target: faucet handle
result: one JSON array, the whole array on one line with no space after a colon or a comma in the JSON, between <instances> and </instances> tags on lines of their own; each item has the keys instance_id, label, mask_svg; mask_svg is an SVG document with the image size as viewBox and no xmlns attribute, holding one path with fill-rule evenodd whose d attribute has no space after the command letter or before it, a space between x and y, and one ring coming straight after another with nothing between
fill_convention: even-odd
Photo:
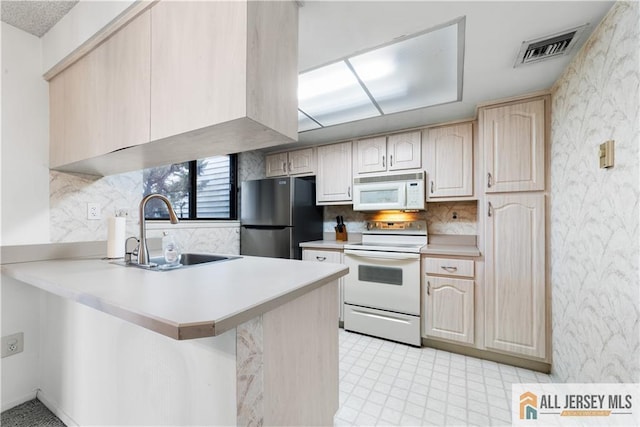
<instances>
[{"instance_id":1,"label":"faucet handle","mask_svg":"<svg viewBox=\"0 0 640 427\"><path fill-rule=\"evenodd\" d=\"M136 258L136 262L137 261L139 250L139 240L135 237L131 237L127 238L125 242L125 255L124 260L126 264L130 264L132 261L132 255L137 257ZM136 245L130 252L129 247L129 241L131 240L135 241L135 245Z\"/></svg>"}]
</instances>

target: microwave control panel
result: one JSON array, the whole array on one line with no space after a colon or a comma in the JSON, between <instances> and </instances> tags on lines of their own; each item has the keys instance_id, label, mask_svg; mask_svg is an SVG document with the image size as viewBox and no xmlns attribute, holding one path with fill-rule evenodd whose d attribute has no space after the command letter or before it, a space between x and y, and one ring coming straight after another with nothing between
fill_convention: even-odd
<instances>
[{"instance_id":1,"label":"microwave control panel","mask_svg":"<svg viewBox=\"0 0 640 427\"><path fill-rule=\"evenodd\" d=\"M412 181L407 183L406 192L407 199L406 200L406 205L407 209L424 209L424 193L423 182L417 181Z\"/></svg>"}]
</instances>

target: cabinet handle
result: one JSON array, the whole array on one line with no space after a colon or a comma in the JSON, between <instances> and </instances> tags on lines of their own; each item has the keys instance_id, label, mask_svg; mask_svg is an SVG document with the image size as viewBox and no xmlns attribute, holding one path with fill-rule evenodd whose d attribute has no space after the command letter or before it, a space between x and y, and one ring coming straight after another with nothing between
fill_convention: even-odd
<instances>
[{"instance_id":1,"label":"cabinet handle","mask_svg":"<svg viewBox=\"0 0 640 427\"><path fill-rule=\"evenodd\" d=\"M430 295L430 283L428 280L427 285L427 295Z\"/></svg>"},{"instance_id":2,"label":"cabinet handle","mask_svg":"<svg viewBox=\"0 0 640 427\"><path fill-rule=\"evenodd\" d=\"M351 188L349 185L348 190L348 197L351 197Z\"/></svg>"},{"instance_id":3,"label":"cabinet handle","mask_svg":"<svg viewBox=\"0 0 640 427\"><path fill-rule=\"evenodd\" d=\"M453 266L441 266L441 268L449 272L455 272L457 271L457 267Z\"/></svg>"},{"instance_id":4,"label":"cabinet handle","mask_svg":"<svg viewBox=\"0 0 640 427\"><path fill-rule=\"evenodd\" d=\"M283 170L286 174L287 170L286 162L283 162L282 167Z\"/></svg>"},{"instance_id":5,"label":"cabinet handle","mask_svg":"<svg viewBox=\"0 0 640 427\"><path fill-rule=\"evenodd\" d=\"M487 188L491 188L492 184L492 176L490 172L488 173L487 174Z\"/></svg>"},{"instance_id":6,"label":"cabinet handle","mask_svg":"<svg viewBox=\"0 0 640 427\"><path fill-rule=\"evenodd\" d=\"M390 155L390 167L393 167L393 155Z\"/></svg>"},{"instance_id":7,"label":"cabinet handle","mask_svg":"<svg viewBox=\"0 0 640 427\"><path fill-rule=\"evenodd\" d=\"M382 159L382 166L383 168L386 167L385 157L383 154Z\"/></svg>"},{"instance_id":8,"label":"cabinet handle","mask_svg":"<svg viewBox=\"0 0 640 427\"><path fill-rule=\"evenodd\" d=\"M322 256L316 256L316 259L321 262L326 260L326 257Z\"/></svg>"},{"instance_id":9,"label":"cabinet handle","mask_svg":"<svg viewBox=\"0 0 640 427\"><path fill-rule=\"evenodd\" d=\"M434 182L435 181L431 180L430 185L430 193L433 194L434 192Z\"/></svg>"},{"instance_id":10,"label":"cabinet handle","mask_svg":"<svg viewBox=\"0 0 640 427\"><path fill-rule=\"evenodd\" d=\"M491 202L489 200L488 205L488 216L491 217L492 215L492 208L493 210Z\"/></svg>"},{"instance_id":11,"label":"cabinet handle","mask_svg":"<svg viewBox=\"0 0 640 427\"><path fill-rule=\"evenodd\" d=\"M288 162L288 171L291 172L292 170L291 162Z\"/></svg>"}]
</instances>

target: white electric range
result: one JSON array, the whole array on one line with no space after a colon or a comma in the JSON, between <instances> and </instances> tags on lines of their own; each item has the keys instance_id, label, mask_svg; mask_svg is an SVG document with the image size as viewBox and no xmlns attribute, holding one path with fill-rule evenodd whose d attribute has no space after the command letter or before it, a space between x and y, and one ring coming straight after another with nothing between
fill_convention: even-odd
<instances>
[{"instance_id":1,"label":"white electric range","mask_svg":"<svg viewBox=\"0 0 640 427\"><path fill-rule=\"evenodd\" d=\"M420 333L420 251L427 243L427 230L426 221L396 221L392 222L375 221L367 223L367 229L363 234L362 243L345 245L345 263L351 268L345 279L344 298L345 302L344 329L418 346L421 344Z\"/></svg>"}]
</instances>

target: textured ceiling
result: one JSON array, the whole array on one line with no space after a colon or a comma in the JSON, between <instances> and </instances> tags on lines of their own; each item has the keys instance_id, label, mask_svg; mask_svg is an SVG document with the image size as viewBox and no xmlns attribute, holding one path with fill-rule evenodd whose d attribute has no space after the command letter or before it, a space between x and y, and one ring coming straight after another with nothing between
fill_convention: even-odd
<instances>
[{"instance_id":1,"label":"textured ceiling","mask_svg":"<svg viewBox=\"0 0 640 427\"><path fill-rule=\"evenodd\" d=\"M78 3L78 0L70 1L49 1L1 0L1 19L2 21L38 37L41 37L67 13Z\"/></svg>"}]
</instances>

